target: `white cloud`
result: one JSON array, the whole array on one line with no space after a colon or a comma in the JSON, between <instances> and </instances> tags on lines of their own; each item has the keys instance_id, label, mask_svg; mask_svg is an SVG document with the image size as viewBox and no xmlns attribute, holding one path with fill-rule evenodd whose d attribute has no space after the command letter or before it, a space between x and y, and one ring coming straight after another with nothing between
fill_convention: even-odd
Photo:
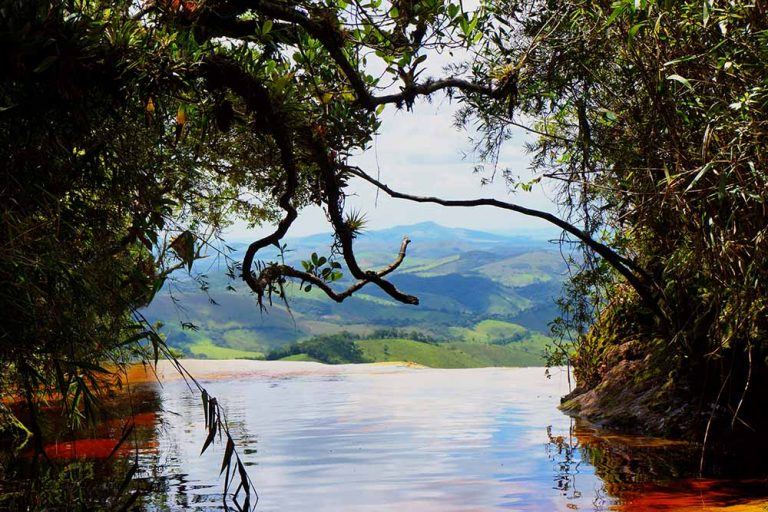
<instances>
[{"instance_id":1,"label":"white cloud","mask_svg":"<svg viewBox=\"0 0 768 512\"><path fill-rule=\"evenodd\" d=\"M454 105L445 100L437 100L431 104L423 101L416 104L413 112L397 111L389 105L383 115L383 122L373 148L354 158L353 162L396 190L419 195L432 195L447 198L466 198L493 197L548 211L555 211L555 206L541 184L531 192L521 192L510 194L500 174L501 169L508 168L521 177L529 176L529 159L523 148L529 134L520 129L503 149L497 176L493 183L483 186L480 175L473 173L475 163L471 154L471 144L466 133L453 126ZM377 201L374 187L356 178L350 184L347 208L355 208L366 212L369 228L375 229L430 220L449 226L508 232L523 229L546 228L550 226L542 221L513 213L488 207L476 208L450 208L391 199L380 191ZM291 229L290 236L298 236L330 230L322 211L315 206L302 211ZM230 231L233 238L253 239L269 231L269 227L253 230L239 224Z\"/></svg>"}]
</instances>

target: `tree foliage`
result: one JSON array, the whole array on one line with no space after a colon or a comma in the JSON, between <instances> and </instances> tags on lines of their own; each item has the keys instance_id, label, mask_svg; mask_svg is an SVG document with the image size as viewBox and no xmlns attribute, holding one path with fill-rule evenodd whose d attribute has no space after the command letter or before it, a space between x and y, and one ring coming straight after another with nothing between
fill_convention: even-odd
<instances>
[{"instance_id":1,"label":"tree foliage","mask_svg":"<svg viewBox=\"0 0 768 512\"><path fill-rule=\"evenodd\" d=\"M285 300L284 283L292 278L341 302L364 286L376 286L398 301L416 305L419 300L386 279L404 261L409 240L404 239L391 266L375 270L362 268L353 250L363 217L345 210L345 186L360 177L396 198L455 207L492 206L550 221L585 249L559 332L576 333L575 360L579 379L589 386L599 382L601 349L600 323L587 334L593 320L626 311L622 335L643 339L648 353L658 355L660 373L671 374L706 408L749 417L756 407L749 393L765 376L765 97L766 17L762 3L652 0L583 1L500 0L465 9L460 2L433 0L400 1L158 0L140 3L129 0L12 0L0 10L3 76L0 80L0 156L4 160L2 197L0 369L6 380L5 393L24 397L31 412L41 397L55 392L68 403L71 418L89 417L105 360L119 365L136 358L156 359L163 343L138 313L178 270L193 271L193 260L219 252L218 235L234 219L274 224L274 231L249 246L242 263L231 262L230 276L242 279L262 308L274 297ZM348 162L351 156L369 148L384 108L411 109L434 94L444 94L460 105L458 122L472 129L478 155L495 164L514 126L536 133L532 181L519 182L510 168L503 173L515 189L526 191L542 181L559 184L562 217L494 199L449 200L395 191ZM263 258L265 247L286 248L282 241L303 206L321 205L336 235L328 256L310 256L301 269ZM455 55L440 78L429 77L426 70L435 51ZM341 263L354 282L339 291ZM570 312L581 330L567 323Z\"/></svg>"},{"instance_id":2,"label":"tree foliage","mask_svg":"<svg viewBox=\"0 0 768 512\"><path fill-rule=\"evenodd\" d=\"M698 436L704 434L713 418L719 418L731 433L756 429L763 424L759 387L766 377L766 212L765 131L766 97L766 8L761 2L669 1L662 0L587 2L565 0L553 2L500 2L491 7L502 36L488 46L483 74L514 73L518 84L514 113L498 104L468 106L464 119L482 122L489 148L505 139L509 125L527 120L540 137L531 147L538 178L558 182L563 211L569 220L622 253L639 284L616 276L617 267L587 256L572 284L574 294L564 304L575 324L562 326L561 332L583 325L574 349L577 375L585 387L596 386L607 371L605 356L615 344L638 338L659 375L689 401L688 411Z\"/></svg>"},{"instance_id":3,"label":"tree foliage","mask_svg":"<svg viewBox=\"0 0 768 512\"><path fill-rule=\"evenodd\" d=\"M180 271L194 272L194 260L223 251L217 236L231 221L276 222L276 231L251 245L242 264L229 261L231 277L242 277L262 307L275 294L282 298L285 280L293 277L339 301L371 283L398 300L413 304L419 301L384 279L404 260L409 240L404 240L391 266L375 271L360 268L352 244L362 226L360 215L344 212L344 187L351 176L346 163L350 154L368 148L384 105L412 108L416 97L454 88L480 93L492 90L454 75L444 80L420 79L425 49L462 48L479 38L480 15L434 0L413 4L217 1L10 0L0 10L3 76L0 80L0 155L3 159L2 222L0 366L4 399L21 400L24 422L17 420L17 407L2 406L3 427L31 434L36 454L42 454L44 428L38 406L52 397L64 402L70 429L98 417L99 396L127 363L170 355L153 326L148 325L139 312ZM279 262L259 261L266 246L279 246L300 208L311 203L322 205L337 235L329 256L300 271ZM217 403L211 398L206 403L210 441L226 427ZM344 291L334 291L341 259L356 281ZM240 470L240 488L250 491L248 478L228 444L226 469ZM370 74L368 60L378 58L386 72L377 78Z\"/></svg>"}]
</instances>

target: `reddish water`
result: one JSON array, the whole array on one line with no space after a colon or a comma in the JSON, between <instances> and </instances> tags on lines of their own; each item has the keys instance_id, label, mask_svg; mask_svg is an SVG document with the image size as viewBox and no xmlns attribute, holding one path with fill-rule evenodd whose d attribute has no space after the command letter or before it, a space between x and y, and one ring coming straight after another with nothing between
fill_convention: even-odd
<instances>
[{"instance_id":1,"label":"reddish water","mask_svg":"<svg viewBox=\"0 0 768 512\"><path fill-rule=\"evenodd\" d=\"M568 390L562 374L546 380L542 369L433 370L392 366L325 366L312 363L237 361L191 361L184 363L212 393L223 401L244 461L260 495L259 510L384 510L443 511L496 510L743 511L768 512L768 480L696 479L677 474L679 458L695 456L695 451L680 442L636 436L621 436L578 425L557 410L558 398ZM219 509L221 504L219 468L222 451L217 444L200 457L205 423L199 401L168 365L160 365L161 387L153 374L140 367L129 371L130 399L136 414L126 414L131 408L117 400L111 410L113 417L91 431L91 437L48 444L45 452L54 459L104 459L113 452L127 424L134 424L134 435L116 450L118 455L134 455L137 448L143 468L138 477L161 482L165 490L142 504L148 510Z\"/></svg>"},{"instance_id":2,"label":"reddish water","mask_svg":"<svg viewBox=\"0 0 768 512\"><path fill-rule=\"evenodd\" d=\"M734 481L711 479L684 479L666 484L650 484L638 486L634 489L623 490L619 493L620 503L613 509L632 512L671 511L685 512L694 511L756 511L765 512L768 508L768 500L761 498L749 498L755 494L765 494L768 482L760 480L750 481Z\"/></svg>"}]
</instances>

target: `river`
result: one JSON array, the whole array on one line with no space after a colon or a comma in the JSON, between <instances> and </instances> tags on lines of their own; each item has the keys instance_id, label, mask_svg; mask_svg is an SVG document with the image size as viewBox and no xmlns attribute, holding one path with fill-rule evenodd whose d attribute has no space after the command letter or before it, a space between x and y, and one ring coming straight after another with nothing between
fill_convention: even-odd
<instances>
[{"instance_id":1,"label":"river","mask_svg":"<svg viewBox=\"0 0 768 512\"><path fill-rule=\"evenodd\" d=\"M656 439L609 435L580 425L557 409L560 397L569 390L565 371L553 368L547 378L544 368L500 368L449 370L410 367L406 365L352 365L332 366L300 362L224 361L184 361L186 366L223 405L241 456L259 495L256 511L460 511L503 510L538 511L603 510L768 510L766 480L735 481L691 478L663 461L672 453L693 454L691 447ZM132 401L150 400L150 410L139 415L138 425L144 430L139 477L151 483L154 490L141 506L147 510L213 510L222 508L220 465L224 447L218 442L200 456L205 433L202 403L168 365L160 365L160 382L134 377Z\"/></svg>"}]
</instances>

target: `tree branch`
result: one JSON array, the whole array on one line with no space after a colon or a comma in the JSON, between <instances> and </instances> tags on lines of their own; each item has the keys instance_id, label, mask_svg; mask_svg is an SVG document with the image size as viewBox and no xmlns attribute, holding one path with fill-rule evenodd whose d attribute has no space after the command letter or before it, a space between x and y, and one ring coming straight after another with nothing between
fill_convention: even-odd
<instances>
[{"instance_id":1,"label":"tree branch","mask_svg":"<svg viewBox=\"0 0 768 512\"><path fill-rule=\"evenodd\" d=\"M310 127L302 126L291 128L286 124L286 117L273 107L267 90L260 82L240 68L237 64L223 57L213 57L206 60L202 70L212 88L226 87L244 99L248 108L261 122L257 124L270 134L277 145L282 166L286 173L283 191L278 200L278 204L286 213L274 232L250 244L243 259L242 278L257 295L260 305L265 294L283 276L303 279L316 285L332 298L340 302L369 282L374 283L396 300L409 304L418 304L418 298L401 292L390 282L382 278L397 268L405 257L408 240L404 240L398 257L393 264L381 271L363 271L357 262L352 247L353 233L343 219L341 206L342 198L341 185L335 173L335 164L322 144L317 141ZM267 265L257 276L253 271L254 260L257 252L270 245L280 247L279 243L297 217L297 211L291 202L297 190L299 173L292 140L295 135L303 136L303 142L311 147L315 162L320 167L328 204L328 213L342 247L343 256L351 273L358 281L347 290L338 294L319 278L285 265Z\"/></svg>"},{"instance_id":2,"label":"tree branch","mask_svg":"<svg viewBox=\"0 0 768 512\"><path fill-rule=\"evenodd\" d=\"M319 141L318 141L309 133L312 142L316 160L319 165L326 194L327 212L342 249L343 256L349 270L356 279L372 281L392 297L401 302L416 305L420 302L417 297L401 293L393 284L372 271L363 271L359 265L354 254L353 245L354 234L343 218L342 209L343 196L341 192L341 186L336 171L337 165Z\"/></svg>"},{"instance_id":3,"label":"tree branch","mask_svg":"<svg viewBox=\"0 0 768 512\"><path fill-rule=\"evenodd\" d=\"M341 292L335 292L331 286L318 276L310 273L298 270L288 265L273 265L263 272L273 272L276 278L282 276L300 279L317 287L323 291L328 297L337 302L341 303L373 280L369 278L363 279L356 282ZM398 268L406 256L406 250L410 240L404 236L397 258L387 267L375 273L378 278L382 278Z\"/></svg>"},{"instance_id":4,"label":"tree branch","mask_svg":"<svg viewBox=\"0 0 768 512\"><path fill-rule=\"evenodd\" d=\"M455 88L463 91L482 94L497 99L504 97L507 93L506 88L502 86L495 88L453 77L439 80L428 80L420 84L405 84L400 93L378 96L374 96L368 89L359 72L347 57L343 50L345 36L331 20L323 18L321 21L317 21L300 11L280 4L262 0L256 3L253 9L269 17L298 25L310 35L322 43L347 79L355 92L359 103L367 109L372 109L382 104L396 104L406 101L410 101L417 96L425 96L441 90Z\"/></svg>"},{"instance_id":5,"label":"tree branch","mask_svg":"<svg viewBox=\"0 0 768 512\"><path fill-rule=\"evenodd\" d=\"M668 319L651 289L643 282L643 278L636 274L632 267L638 267L635 263L620 255L604 244L592 238L589 234L575 226L549 213L489 198L466 200L449 200L435 197L419 196L397 192L369 175L357 167L348 166L347 170L352 174L372 184L392 197L422 203L432 203L450 207L466 207L489 206L512 211L533 217L542 219L560 228L576 237L596 253L602 257L628 281L644 302L662 322L668 323Z\"/></svg>"}]
</instances>

